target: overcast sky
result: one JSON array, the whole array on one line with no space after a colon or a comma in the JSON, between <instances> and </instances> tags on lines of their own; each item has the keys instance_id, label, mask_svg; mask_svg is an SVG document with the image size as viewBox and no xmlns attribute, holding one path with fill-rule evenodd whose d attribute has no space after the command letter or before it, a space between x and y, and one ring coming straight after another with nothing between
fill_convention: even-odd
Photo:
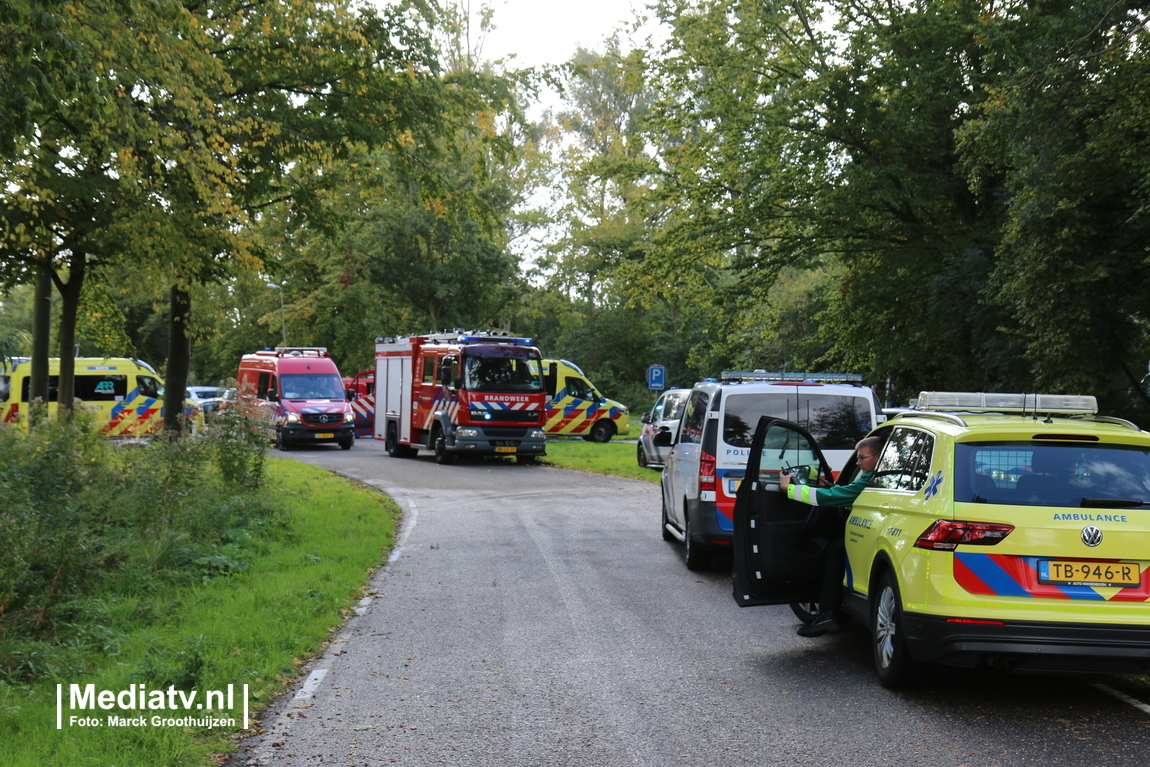
<instances>
[{"instance_id":1,"label":"overcast sky","mask_svg":"<svg viewBox=\"0 0 1150 767\"><path fill-rule=\"evenodd\" d=\"M493 21L496 29L485 39L482 52L483 58L493 60L517 53L514 66L522 67L565 63L580 45L590 49L602 49L601 42L621 25L634 19L633 7L643 8L646 3L632 0L491 0L495 13Z\"/></svg>"}]
</instances>

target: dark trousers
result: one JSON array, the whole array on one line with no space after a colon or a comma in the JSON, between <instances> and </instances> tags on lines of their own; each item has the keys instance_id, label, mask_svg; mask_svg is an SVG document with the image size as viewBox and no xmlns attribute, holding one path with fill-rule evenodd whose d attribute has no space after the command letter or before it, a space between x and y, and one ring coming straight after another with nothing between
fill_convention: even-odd
<instances>
[{"instance_id":1,"label":"dark trousers","mask_svg":"<svg viewBox=\"0 0 1150 767\"><path fill-rule=\"evenodd\" d=\"M831 539L827 545L827 556L823 580L820 592L820 612L825 613L841 609L843 604L842 587L846 562L844 539Z\"/></svg>"}]
</instances>

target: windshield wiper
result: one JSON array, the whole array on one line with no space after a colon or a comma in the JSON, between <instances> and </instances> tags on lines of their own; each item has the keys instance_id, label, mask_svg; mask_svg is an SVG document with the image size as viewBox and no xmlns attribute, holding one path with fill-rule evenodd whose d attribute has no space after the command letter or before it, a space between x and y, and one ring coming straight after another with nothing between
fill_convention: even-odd
<instances>
[{"instance_id":1,"label":"windshield wiper","mask_svg":"<svg viewBox=\"0 0 1150 767\"><path fill-rule=\"evenodd\" d=\"M1100 508L1115 507L1132 507L1146 505L1150 502L1144 500L1134 499L1098 498L1092 498L1084 497L1081 502L1080 507L1096 507Z\"/></svg>"}]
</instances>

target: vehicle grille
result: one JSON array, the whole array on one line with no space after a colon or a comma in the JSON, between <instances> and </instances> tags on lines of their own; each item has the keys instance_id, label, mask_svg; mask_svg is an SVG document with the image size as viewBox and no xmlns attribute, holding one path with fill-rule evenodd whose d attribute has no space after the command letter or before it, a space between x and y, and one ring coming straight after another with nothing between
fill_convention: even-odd
<instances>
[{"instance_id":1,"label":"vehicle grille","mask_svg":"<svg viewBox=\"0 0 1150 767\"><path fill-rule=\"evenodd\" d=\"M481 411L473 411L472 420L477 423L494 422L522 422L535 423L538 419L539 410L483 410Z\"/></svg>"},{"instance_id":2,"label":"vehicle grille","mask_svg":"<svg viewBox=\"0 0 1150 767\"><path fill-rule=\"evenodd\" d=\"M343 421L343 413L304 413L300 415L304 424L315 427L328 427L341 425Z\"/></svg>"}]
</instances>

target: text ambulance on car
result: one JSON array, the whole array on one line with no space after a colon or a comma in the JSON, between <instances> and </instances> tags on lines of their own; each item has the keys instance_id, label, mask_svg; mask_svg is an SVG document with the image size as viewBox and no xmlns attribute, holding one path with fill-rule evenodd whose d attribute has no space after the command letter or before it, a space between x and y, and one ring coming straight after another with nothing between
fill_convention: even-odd
<instances>
[{"instance_id":1,"label":"text ambulance on car","mask_svg":"<svg viewBox=\"0 0 1150 767\"><path fill-rule=\"evenodd\" d=\"M131 438L161 433L163 424L162 381L153 368L146 363L125 358L85 358L75 358L74 396L84 403L85 409L96 414L102 423L101 429L105 436ZM16 357L6 364L0 364L0 422L26 428L30 389L31 363L28 358ZM50 417L56 413L60 358L49 358L49 395L48 412ZM199 408L188 402L184 416L195 419L199 416Z\"/></svg>"},{"instance_id":2,"label":"text ambulance on car","mask_svg":"<svg viewBox=\"0 0 1150 767\"><path fill-rule=\"evenodd\" d=\"M830 540L844 539L846 559L841 587L845 611L870 634L875 669L883 686L900 687L919 679L919 663L935 662L962 667L987 666L1007 671L1149 673L1150 663L1150 434L1123 420L1098 416L1094 396L921 392L915 409L901 412L870 432L885 441L870 481L846 513L787 498L779 486L779 471L794 468L803 484L830 480L831 470L821 450L824 440L803 426L771 416L762 417L754 434L734 516L734 597L741 606L813 602L820 598ZM857 474L853 456L837 480L845 485Z\"/></svg>"}]
</instances>

